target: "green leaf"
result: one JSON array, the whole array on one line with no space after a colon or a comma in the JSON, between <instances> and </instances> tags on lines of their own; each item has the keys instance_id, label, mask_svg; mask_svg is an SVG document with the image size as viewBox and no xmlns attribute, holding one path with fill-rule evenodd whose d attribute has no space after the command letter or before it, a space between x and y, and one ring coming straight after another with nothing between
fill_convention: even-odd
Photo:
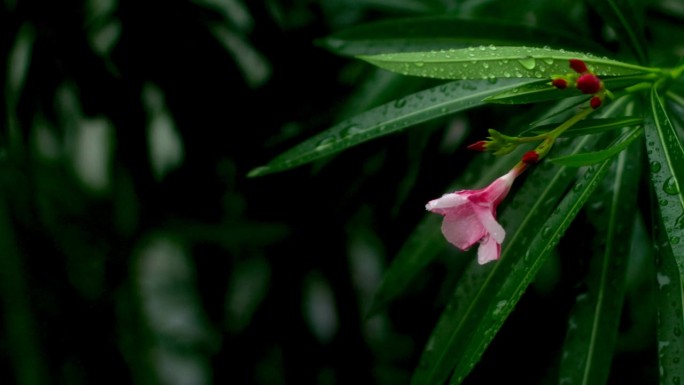
<instances>
[{"instance_id":1,"label":"green leaf","mask_svg":"<svg viewBox=\"0 0 684 385\"><path fill-rule=\"evenodd\" d=\"M482 99L499 92L525 83L519 79L503 79L498 81L466 81L452 82L419 92L375 108L344 121L305 141L275 158L266 165L252 170L248 176L259 176L292 168L327 156L372 139L402 130L413 125L456 112L483 105Z\"/></svg>"},{"instance_id":2,"label":"green leaf","mask_svg":"<svg viewBox=\"0 0 684 385\"><path fill-rule=\"evenodd\" d=\"M424 52L392 53L357 57L384 69L408 75L445 79L479 79L502 78L550 78L555 75L565 74L569 72L568 59L582 59L590 69L600 76L615 76L660 71L655 69L648 68L582 53L544 48L510 47L496 47L492 46L471 47L464 49L454 49Z\"/></svg>"},{"instance_id":3,"label":"green leaf","mask_svg":"<svg viewBox=\"0 0 684 385\"><path fill-rule=\"evenodd\" d=\"M671 243L662 227L664 217L653 218L657 221L653 228L653 235L656 241L656 261L657 305L658 323L657 327L658 345L658 354L660 365L660 385L677 384L684 374L684 366L680 363L681 357L684 352L684 338L681 334L684 327L684 280L681 275L677 260L681 255L675 256L671 247L667 246ZM654 214L658 208L654 207Z\"/></svg>"},{"instance_id":4,"label":"green leaf","mask_svg":"<svg viewBox=\"0 0 684 385\"><path fill-rule=\"evenodd\" d=\"M625 257L629 252L630 242L635 216L635 207L639 184L640 147L632 145L618 156L609 175L597 192L598 196L587 211L594 224L594 252L589 262L590 266L586 281L587 291L578 295L569 317L569 323L560 366L560 382L564 384L598 385L607 383L625 295L625 283L627 262Z\"/></svg>"},{"instance_id":5,"label":"green leaf","mask_svg":"<svg viewBox=\"0 0 684 385\"><path fill-rule=\"evenodd\" d=\"M558 89L550 85L550 81L546 79L541 81L526 85L491 96L486 99L487 102L502 104L527 104L547 101L579 96L583 95L577 88ZM649 77L643 76L628 76L610 77L602 79L606 88L612 91L618 90L644 81Z\"/></svg>"},{"instance_id":6,"label":"green leaf","mask_svg":"<svg viewBox=\"0 0 684 385\"><path fill-rule=\"evenodd\" d=\"M643 123L643 119L635 117L626 117L587 119L577 123L562 134L563 137L573 137L599 133L625 127L638 125ZM558 125L545 125L541 126L537 126L532 132L534 134L540 134L548 131L556 127Z\"/></svg>"},{"instance_id":7,"label":"green leaf","mask_svg":"<svg viewBox=\"0 0 684 385\"><path fill-rule=\"evenodd\" d=\"M458 384L469 373L509 314L549 253L605 172L610 161L606 161L601 165L586 172L584 180L569 192L555 211L553 210L560 196L567 188L574 176L573 169L556 166L549 162L544 162L533 169L523 185L503 211L500 221L508 233L500 261L483 266L477 265L474 260L459 282L452 298L440 318L427 344L419 365L414 374L412 384L441 384L453 370L452 383ZM589 150L600 143L596 138L582 137L570 142L558 143L553 151L564 149L572 154ZM609 114L620 108L622 103L616 102L603 112ZM545 224L542 218L548 218Z\"/></svg>"},{"instance_id":8,"label":"green leaf","mask_svg":"<svg viewBox=\"0 0 684 385\"><path fill-rule=\"evenodd\" d=\"M645 128L647 150L650 166L650 178L659 210L659 219L663 226L658 237L665 240L658 244L659 266L657 275L662 301L668 302L659 306L661 314L659 329L659 358L662 369L660 384L673 384L675 378L684 379L684 366L678 363L684 350L684 338L680 335L684 329L684 263L684 213L684 193L680 188L684 179L684 151L656 87L653 87L650 96L651 113L646 115Z\"/></svg>"},{"instance_id":9,"label":"green leaf","mask_svg":"<svg viewBox=\"0 0 684 385\"><path fill-rule=\"evenodd\" d=\"M589 39L580 39L576 35L563 33L521 24L515 24L499 19L466 19L452 15L435 16L387 20L356 26L334 34L318 41L318 44L338 54L351 56L398 52L413 52L466 47L472 45L554 45L579 49L588 49L598 52L603 52L603 48Z\"/></svg>"},{"instance_id":10,"label":"green leaf","mask_svg":"<svg viewBox=\"0 0 684 385\"><path fill-rule=\"evenodd\" d=\"M628 0L604 0L602 1L585 1L591 6L604 18L608 25L614 28L618 38L632 50L639 63L644 64L648 63L648 56L646 39L643 33L643 28L637 20L637 12L643 12L643 9L637 10L641 7L637 7Z\"/></svg>"},{"instance_id":11,"label":"green leaf","mask_svg":"<svg viewBox=\"0 0 684 385\"><path fill-rule=\"evenodd\" d=\"M481 329L479 325L493 315L498 317L506 306L513 306L517 299L494 300L501 289L501 284L511 272L521 272L514 268L525 253L524 248L529 244L532 234L538 233L541 229L538 219L549 215L556 201L555 198L566 189L573 176L569 170L563 170L546 163L541 165L529 176L508 207L503 211L500 220L506 229L517 228L516 232L509 232L501 259L497 262L482 266L473 263L460 280L453 297L442 314L439 321L428 342L413 379L413 384L441 384L455 367L460 375L464 377L478 359L481 352L472 351L478 340L482 340L486 346L493 337L493 331ZM582 138L576 148L582 148L589 142L586 138ZM454 383L460 383L459 374Z\"/></svg>"},{"instance_id":12,"label":"green leaf","mask_svg":"<svg viewBox=\"0 0 684 385\"><path fill-rule=\"evenodd\" d=\"M486 102L502 104L528 104L546 101L561 99L569 97L583 95L578 89L559 89L551 86L549 79L539 81L494 95L485 99Z\"/></svg>"},{"instance_id":13,"label":"green leaf","mask_svg":"<svg viewBox=\"0 0 684 385\"><path fill-rule=\"evenodd\" d=\"M651 114L646 115L645 124L645 131L651 171L651 183L656 193L656 197L660 202L660 210L665 222L665 230L671 241L671 246L675 256L679 256L678 264L684 272L684 242L680 243L678 239L684 239L684 193L681 189L684 178L684 150L676 132L670 120L656 88L654 87L651 93Z\"/></svg>"},{"instance_id":14,"label":"green leaf","mask_svg":"<svg viewBox=\"0 0 684 385\"><path fill-rule=\"evenodd\" d=\"M551 158L550 161L560 165L571 167L580 167L590 165L601 162L614 156L624 150L637 138L641 137L643 130L641 127L637 127L629 132L625 133L606 149L594 152L575 154L561 157Z\"/></svg>"}]
</instances>

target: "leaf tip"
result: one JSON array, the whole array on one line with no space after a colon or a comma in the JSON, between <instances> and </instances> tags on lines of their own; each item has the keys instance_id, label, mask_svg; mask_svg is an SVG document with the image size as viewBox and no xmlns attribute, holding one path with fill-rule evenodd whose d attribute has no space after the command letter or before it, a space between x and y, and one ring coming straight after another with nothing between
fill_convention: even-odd
<instances>
[{"instance_id":1,"label":"leaf tip","mask_svg":"<svg viewBox=\"0 0 684 385\"><path fill-rule=\"evenodd\" d=\"M271 168L267 166L261 166L255 168L248 172L247 177L251 178L258 177L265 175L272 172Z\"/></svg>"}]
</instances>

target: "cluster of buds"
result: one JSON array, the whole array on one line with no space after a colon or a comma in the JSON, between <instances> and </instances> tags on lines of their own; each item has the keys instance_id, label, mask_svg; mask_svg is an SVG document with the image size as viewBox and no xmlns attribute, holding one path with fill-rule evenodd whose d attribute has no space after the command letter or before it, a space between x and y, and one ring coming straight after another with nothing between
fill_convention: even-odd
<instances>
[{"instance_id":1,"label":"cluster of buds","mask_svg":"<svg viewBox=\"0 0 684 385\"><path fill-rule=\"evenodd\" d=\"M590 71L584 62L579 59L569 59L570 68L576 72L574 73L570 73L563 76L557 76L553 77L551 84L558 89L564 89L572 84L583 93L586 94L594 95L590 101L590 106L595 109L601 106L606 92L603 83L599 77Z\"/></svg>"}]
</instances>

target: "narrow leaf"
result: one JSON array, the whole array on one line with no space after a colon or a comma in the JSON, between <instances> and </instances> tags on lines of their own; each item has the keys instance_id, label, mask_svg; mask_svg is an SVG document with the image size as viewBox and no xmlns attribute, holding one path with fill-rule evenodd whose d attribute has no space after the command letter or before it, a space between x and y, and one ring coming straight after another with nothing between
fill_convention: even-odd
<instances>
[{"instance_id":1,"label":"narrow leaf","mask_svg":"<svg viewBox=\"0 0 684 385\"><path fill-rule=\"evenodd\" d=\"M646 115L645 128L647 150L650 166L650 178L659 210L659 218L662 223L662 235L657 235L666 241L660 243L658 251L660 264L657 278L662 295L669 303L660 307L662 317L659 327L659 355L661 368L660 384L673 384L675 380L684 378L684 365L678 364L684 351L684 338L680 335L684 329L684 286L684 230L684 193L680 187L684 181L684 151L674 128L671 123L658 90L654 87L650 95L651 113Z\"/></svg>"},{"instance_id":2,"label":"narrow leaf","mask_svg":"<svg viewBox=\"0 0 684 385\"><path fill-rule=\"evenodd\" d=\"M461 280L452 299L443 313L427 345L419 366L414 374L413 384L441 384L455 367L459 368L460 377L464 377L478 359L480 355L470 349L477 339L484 340L486 346L493 337L493 331L481 329L479 325L495 313L496 317L507 306L513 306L517 300L494 300L508 274L520 270L512 268L526 252L522 249L528 245L533 235L541 230L541 223L535 219L549 216L555 202L554 198L566 189L573 176L569 170L563 170L546 163L538 168L528 178L514 198L517 209L509 209L512 205L506 208L500 220L506 229L517 228L516 232L509 233L503 253L499 261L483 266L473 263ZM588 144L587 138L581 138L577 151ZM461 379L457 374L455 383L460 383Z\"/></svg>"},{"instance_id":3,"label":"narrow leaf","mask_svg":"<svg viewBox=\"0 0 684 385\"><path fill-rule=\"evenodd\" d=\"M598 385L606 383L610 369L625 293L626 257L630 244L625 240L630 240L634 221L636 200L639 181L639 169L640 147L633 145L619 155L611 170L610 176L606 178L598 196L587 212L595 225L594 236L594 252L589 262L590 266L586 282L587 291L578 295L569 317L569 323L560 368L560 383L570 385Z\"/></svg>"},{"instance_id":4,"label":"narrow leaf","mask_svg":"<svg viewBox=\"0 0 684 385\"><path fill-rule=\"evenodd\" d=\"M491 96L486 99L487 102L502 104L527 104L554 100L583 95L577 88L558 89L552 86L549 79L529 84ZM615 91L639 83L645 80L649 80L649 76L629 76L609 77L602 79L607 90Z\"/></svg>"},{"instance_id":5,"label":"narrow leaf","mask_svg":"<svg viewBox=\"0 0 684 385\"><path fill-rule=\"evenodd\" d=\"M636 117L618 117L616 118L601 118L584 120L577 123L561 135L564 137L573 137L599 133L625 127L634 126L643 123L643 119ZM531 132L534 134L540 134L556 127L558 125L544 125L542 126L538 126Z\"/></svg>"},{"instance_id":6,"label":"narrow leaf","mask_svg":"<svg viewBox=\"0 0 684 385\"><path fill-rule=\"evenodd\" d=\"M574 175L574 170L545 162L534 168L510 203L503 211L499 221L508 231L500 261L483 266L473 263L460 280L451 300L442 314L427 344L419 365L414 374L412 384L441 384L453 370L452 383L460 383L479 359L537 271L572 219L607 169L608 161L591 170L579 186L568 194L556 211L552 212L562 192L566 190ZM589 150L601 143L596 138L582 137L570 142L558 143L556 150L566 149L570 154ZM616 102L603 112L611 114L623 104ZM545 224L542 218L549 218Z\"/></svg>"},{"instance_id":7,"label":"narrow leaf","mask_svg":"<svg viewBox=\"0 0 684 385\"><path fill-rule=\"evenodd\" d=\"M568 59L582 59L598 76L615 76L651 72L657 72L658 70L582 53L546 48L506 47L491 46L487 47L443 50L439 51L394 53L358 57L384 69L408 75L445 79L478 79L501 78L550 78L555 75L569 73Z\"/></svg>"},{"instance_id":8,"label":"narrow leaf","mask_svg":"<svg viewBox=\"0 0 684 385\"><path fill-rule=\"evenodd\" d=\"M498 81L466 81L452 82L419 92L375 108L344 121L305 141L275 158L266 165L252 170L248 176L259 176L292 168L327 156L372 139L402 130L413 125L456 112L483 105L482 99L499 92L525 83L519 79L503 79Z\"/></svg>"},{"instance_id":9,"label":"narrow leaf","mask_svg":"<svg viewBox=\"0 0 684 385\"><path fill-rule=\"evenodd\" d=\"M573 167L579 167L586 166L601 162L614 156L624 150L637 138L641 137L643 130L640 126L629 132L625 133L606 149L594 152L575 154L561 157L551 158L550 161L564 166Z\"/></svg>"},{"instance_id":10,"label":"narrow leaf","mask_svg":"<svg viewBox=\"0 0 684 385\"><path fill-rule=\"evenodd\" d=\"M587 3L595 9L606 21L609 25L615 29L616 33L620 40L630 48L639 62L645 65L648 61L647 45L643 32L643 28L640 26L636 16L637 8L630 1L620 0L605 0L603 1L587 1Z\"/></svg>"},{"instance_id":11,"label":"narrow leaf","mask_svg":"<svg viewBox=\"0 0 684 385\"><path fill-rule=\"evenodd\" d=\"M484 20L480 19L466 19L452 15L435 16L386 20L353 27L317 41L318 44L338 54L351 56L398 52L413 52L466 47L470 45L554 45L601 52L603 48L589 39L582 39L574 35L521 24L515 24L499 19Z\"/></svg>"}]
</instances>

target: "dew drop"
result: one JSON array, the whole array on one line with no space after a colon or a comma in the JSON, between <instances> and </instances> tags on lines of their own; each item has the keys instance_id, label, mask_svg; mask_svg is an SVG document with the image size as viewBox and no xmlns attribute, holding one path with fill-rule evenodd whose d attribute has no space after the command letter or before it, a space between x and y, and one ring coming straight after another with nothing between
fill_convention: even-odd
<instances>
[{"instance_id":1,"label":"dew drop","mask_svg":"<svg viewBox=\"0 0 684 385\"><path fill-rule=\"evenodd\" d=\"M336 137L334 136L330 136L326 137L320 141L318 143L315 149L315 150L320 151L325 149L330 146L336 141Z\"/></svg>"},{"instance_id":2,"label":"dew drop","mask_svg":"<svg viewBox=\"0 0 684 385\"><path fill-rule=\"evenodd\" d=\"M394 104L395 108L401 108L405 106L406 102L406 100L402 98L398 99L397 99Z\"/></svg>"},{"instance_id":3,"label":"dew drop","mask_svg":"<svg viewBox=\"0 0 684 385\"><path fill-rule=\"evenodd\" d=\"M504 77L508 78L512 77L511 76L510 72L505 72L504 75Z\"/></svg>"},{"instance_id":4,"label":"dew drop","mask_svg":"<svg viewBox=\"0 0 684 385\"><path fill-rule=\"evenodd\" d=\"M511 91L514 93L518 93L519 92L519 88L515 88Z\"/></svg>"},{"instance_id":5,"label":"dew drop","mask_svg":"<svg viewBox=\"0 0 684 385\"><path fill-rule=\"evenodd\" d=\"M674 245L678 244L680 242L680 238L675 236L676 237L671 237L670 239L670 243Z\"/></svg>"},{"instance_id":6,"label":"dew drop","mask_svg":"<svg viewBox=\"0 0 684 385\"><path fill-rule=\"evenodd\" d=\"M416 62L414 63L416 67L420 67L419 68L424 66L426 64L423 62Z\"/></svg>"},{"instance_id":7,"label":"dew drop","mask_svg":"<svg viewBox=\"0 0 684 385\"><path fill-rule=\"evenodd\" d=\"M675 178L674 177L670 177L664 182L663 187L663 191L668 194L671 195L675 195L679 193L679 190L677 182Z\"/></svg>"},{"instance_id":8,"label":"dew drop","mask_svg":"<svg viewBox=\"0 0 684 385\"><path fill-rule=\"evenodd\" d=\"M554 62L552 58L546 58L542 60L548 65L552 65Z\"/></svg>"},{"instance_id":9,"label":"dew drop","mask_svg":"<svg viewBox=\"0 0 684 385\"><path fill-rule=\"evenodd\" d=\"M475 48L473 47L468 47L468 50L471 51L475 51Z\"/></svg>"},{"instance_id":10,"label":"dew drop","mask_svg":"<svg viewBox=\"0 0 684 385\"><path fill-rule=\"evenodd\" d=\"M526 57L528 58L518 59L518 61L524 68L528 70L532 70L534 69L536 65L536 61L535 59L531 57Z\"/></svg>"},{"instance_id":11,"label":"dew drop","mask_svg":"<svg viewBox=\"0 0 684 385\"><path fill-rule=\"evenodd\" d=\"M487 47L491 50L496 50L497 48L493 45L491 44Z\"/></svg>"},{"instance_id":12,"label":"dew drop","mask_svg":"<svg viewBox=\"0 0 684 385\"><path fill-rule=\"evenodd\" d=\"M483 64L482 62L483 68L488 69L490 67L488 63L487 62L483 62Z\"/></svg>"},{"instance_id":13,"label":"dew drop","mask_svg":"<svg viewBox=\"0 0 684 385\"><path fill-rule=\"evenodd\" d=\"M354 125L350 125L342 129L340 132L341 137L345 138L346 137L350 137L362 131L364 131L358 126Z\"/></svg>"},{"instance_id":14,"label":"dew drop","mask_svg":"<svg viewBox=\"0 0 684 385\"><path fill-rule=\"evenodd\" d=\"M667 200L663 199L660 199L658 202L660 206L666 206L668 204Z\"/></svg>"},{"instance_id":15,"label":"dew drop","mask_svg":"<svg viewBox=\"0 0 684 385\"><path fill-rule=\"evenodd\" d=\"M661 169L661 165L660 163L656 161L652 161L651 163L650 161L650 168L651 172L657 172Z\"/></svg>"},{"instance_id":16,"label":"dew drop","mask_svg":"<svg viewBox=\"0 0 684 385\"><path fill-rule=\"evenodd\" d=\"M542 231L542 237L546 239L548 239L550 236L552 231L551 227L546 226Z\"/></svg>"},{"instance_id":17,"label":"dew drop","mask_svg":"<svg viewBox=\"0 0 684 385\"><path fill-rule=\"evenodd\" d=\"M520 78L524 75L522 73L518 72L515 73L516 77Z\"/></svg>"}]
</instances>

